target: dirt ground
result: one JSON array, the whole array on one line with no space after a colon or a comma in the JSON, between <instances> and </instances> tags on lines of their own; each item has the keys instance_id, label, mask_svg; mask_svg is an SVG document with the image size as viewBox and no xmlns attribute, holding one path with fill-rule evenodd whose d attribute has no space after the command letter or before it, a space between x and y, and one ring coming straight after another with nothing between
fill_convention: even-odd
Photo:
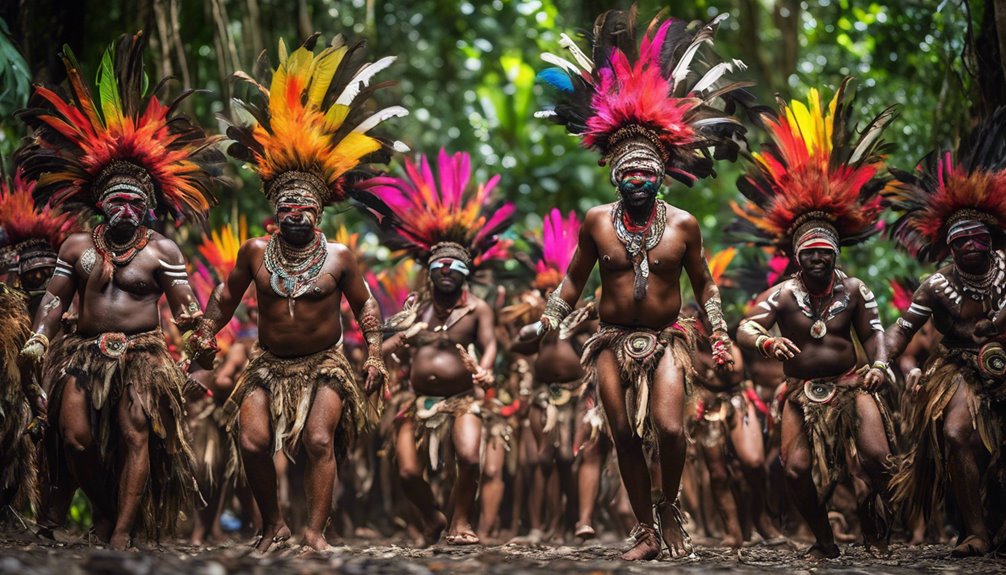
<instances>
[{"instance_id":1,"label":"dirt ground","mask_svg":"<svg viewBox=\"0 0 1006 575\"><path fill-rule=\"evenodd\" d=\"M260 575L282 573L304 575L331 573L354 575L367 573L417 575L447 573L478 574L536 574L577 573L581 574L718 573L753 573L764 572L836 574L981 573L1006 573L1006 558L948 559L949 547L944 545L916 547L894 546L890 557L874 560L859 547L845 546L842 558L818 565L801 559L801 547L748 547L738 553L724 548L698 547L694 558L633 563L617 560L623 542L575 546L548 545L528 546L505 545L459 548L436 546L426 549L412 549L381 541L351 541L332 554L320 555L292 546L263 559L249 556L250 547L237 543L205 548L178 545L142 548L131 552L113 552L77 539L62 543L43 542L29 534L0 534L0 575L107 575L207 575L246 574Z\"/></svg>"}]
</instances>

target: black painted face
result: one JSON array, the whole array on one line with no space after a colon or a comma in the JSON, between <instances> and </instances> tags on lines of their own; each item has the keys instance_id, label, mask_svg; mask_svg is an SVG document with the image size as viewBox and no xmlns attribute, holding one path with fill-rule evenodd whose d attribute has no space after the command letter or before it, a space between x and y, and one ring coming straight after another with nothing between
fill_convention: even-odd
<instances>
[{"instance_id":1,"label":"black painted face","mask_svg":"<svg viewBox=\"0 0 1006 575\"><path fill-rule=\"evenodd\" d=\"M981 273L988 269L991 260L992 238L989 233L978 233L955 239L950 245L951 254L956 265L960 268L971 273Z\"/></svg>"},{"instance_id":2,"label":"black painted face","mask_svg":"<svg viewBox=\"0 0 1006 575\"><path fill-rule=\"evenodd\" d=\"M619 192L624 204L630 208L644 208L653 203L659 190L660 184L656 173L643 170L633 170L625 173L619 182Z\"/></svg>"},{"instance_id":3,"label":"black painted face","mask_svg":"<svg viewBox=\"0 0 1006 575\"><path fill-rule=\"evenodd\" d=\"M804 276L817 280L828 281L834 272L836 264L837 255L833 250L826 248L813 248L800 251L797 259Z\"/></svg>"},{"instance_id":4,"label":"black painted face","mask_svg":"<svg viewBox=\"0 0 1006 575\"><path fill-rule=\"evenodd\" d=\"M301 194L292 194L287 196L283 196L277 201L276 210L276 219L279 224L281 238L293 245L305 245L314 239L316 225L318 217L318 208L316 204L308 200L308 196Z\"/></svg>"},{"instance_id":5,"label":"black painted face","mask_svg":"<svg viewBox=\"0 0 1006 575\"><path fill-rule=\"evenodd\" d=\"M429 273L434 288L442 293L453 293L461 289L464 283L466 277L464 273L456 269L454 269L449 265L443 265L435 269L431 269Z\"/></svg>"}]
</instances>

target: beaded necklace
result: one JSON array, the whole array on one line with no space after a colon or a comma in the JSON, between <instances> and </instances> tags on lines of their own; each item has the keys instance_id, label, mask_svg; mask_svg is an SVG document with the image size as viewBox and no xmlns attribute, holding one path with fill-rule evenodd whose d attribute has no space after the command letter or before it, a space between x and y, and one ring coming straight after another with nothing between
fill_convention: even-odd
<instances>
[{"instance_id":1,"label":"beaded necklace","mask_svg":"<svg viewBox=\"0 0 1006 575\"><path fill-rule=\"evenodd\" d=\"M314 240L301 248L291 246L282 240L278 232L270 238L265 251L265 267L271 274L270 285L277 296L290 299L290 310L293 315L293 300L305 294L319 275L327 258L327 240L321 230L316 230Z\"/></svg>"},{"instance_id":2,"label":"beaded necklace","mask_svg":"<svg viewBox=\"0 0 1006 575\"><path fill-rule=\"evenodd\" d=\"M612 212L612 221L617 237L625 247L627 253L633 264L635 277L633 298L638 301L645 297L647 287L649 271L647 252L655 247L662 237L666 223L666 208L664 202L657 200L646 224L642 226L636 226L629 221L622 201L618 202Z\"/></svg>"},{"instance_id":3,"label":"beaded necklace","mask_svg":"<svg viewBox=\"0 0 1006 575\"><path fill-rule=\"evenodd\" d=\"M151 231L144 226L138 226L130 240L124 244L118 245L111 242L106 238L107 224L103 223L95 227L92 233L92 238L96 251L104 258L121 267L131 262L135 257L148 243Z\"/></svg>"}]
</instances>

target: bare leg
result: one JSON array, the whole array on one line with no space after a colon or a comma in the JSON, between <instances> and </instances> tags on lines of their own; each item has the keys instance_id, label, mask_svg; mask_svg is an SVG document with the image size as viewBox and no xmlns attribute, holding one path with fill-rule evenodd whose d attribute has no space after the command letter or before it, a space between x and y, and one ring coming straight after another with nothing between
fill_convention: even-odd
<instances>
[{"instance_id":1,"label":"bare leg","mask_svg":"<svg viewBox=\"0 0 1006 575\"><path fill-rule=\"evenodd\" d=\"M116 514L116 504L107 486L108 478L103 475L100 454L92 434L88 413L90 402L84 390L78 388L75 379L71 378L66 382L59 413L59 422L69 469L87 496L92 506L95 533L101 540L108 541L112 535Z\"/></svg>"},{"instance_id":2,"label":"bare leg","mask_svg":"<svg viewBox=\"0 0 1006 575\"><path fill-rule=\"evenodd\" d=\"M674 363L673 354L668 350L661 359L654 377L650 403L650 415L657 437L660 465L661 485L664 496L668 502L675 502L685 461L687 443L684 432L685 378L683 369ZM673 558L690 555L692 548L683 535L683 526L678 526L676 520L665 512L661 518L662 534Z\"/></svg>"},{"instance_id":3,"label":"bare leg","mask_svg":"<svg viewBox=\"0 0 1006 575\"><path fill-rule=\"evenodd\" d=\"M527 537L529 543L539 543L542 537L544 522L543 518L547 481L545 468L548 463L543 459L550 454L550 450L544 444L546 440L543 430L545 422L545 411L535 405L530 408L529 419L533 443L528 462L531 470L532 487L528 497L530 531Z\"/></svg>"},{"instance_id":4,"label":"bare leg","mask_svg":"<svg viewBox=\"0 0 1006 575\"><path fill-rule=\"evenodd\" d=\"M756 410L753 404L747 401L745 405L746 413L736 410L730 437L734 450L739 460L741 469L750 490L750 508L755 527L764 540L771 541L781 538L781 532L775 527L766 510L766 500L767 478L763 436Z\"/></svg>"},{"instance_id":5,"label":"bare leg","mask_svg":"<svg viewBox=\"0 0 1006 575\"><path fill-rule=\"evenodd\" d=\"M650 530L648 534L637 539L636 545L621 557L627 560L649 560L659 556L661 548L659 540L652 531L654 523L650 490L651 486L649 473L642 447L642 440L634 435L626 410L624 393L617 363L613 352L605 350L598 357L596 367L598 378L598 393L609 423L618 458L619 470L634 514L639 525Z\"/></svg>"},{"instance_id":6,"label":"bare leg","mask_svg":"<svg viewBox=\"0 0 1006 575\"><path fill-rule=\"evenodd\" d=\"M725 451L725 437L721 437L715 445L702 445L700 449L709 472L711 489L715 500L715 506L718 511L726 533L721 543L725 547L739 548L743 541L736 502L730 484Z\"/></svg>"},{"instance_id":7,"label":"bare leg","mask_svg":"<svg viewBox=\"0 0 1006 575\"><path fill-rule=\"evenodd\" d=\"M971 391L963 382L958 388L945 411L943 429L943 433L946 441L947 465L951 471L949 480L963 523L964 530L958 546L952 551L952 556L961 557L986 554L989 547L989 536L984 520L981 499L981 475L975 452L978 434L972 423L972 416L968 407Z\"/></svg>"},{"instance_id":8,"label":"bare leg","mask_svg":"<svg viewBox=\"0 0 1006 575\"><path fill-rule=\"evenodd\" d=\"M291 534L280 512L278 501L277 478L272 449L272 434L268 395L263 390L255 389L246 395L240 407L239 420L239 439L242 462L249 485L252 491L261 514L263 527L262 536L256 548L258 552L264 553L276 542L286 541Z\"/></svg>"},{"instance_id":9,"label":"bare leg","mask_svg":"<svg viewBox=\"0 0 1006 575\"><path fill-rule=\"evenodd\" d=\"M502 438L488 438L485 448L481 485L479 496L481 500L481 512L479 524L479 536L484 542L489 539L493 529L496 525L504 491L503 470L506 454Z\"/></svg>"},{"instance_id":10,"label":"bare leg","mask_svg":"<svg viewBox=\"0 0 1006 575\"><path fill-rule=\"evenodd\" d=\"M574 459L573 452L574 422L570 421L559 422L558 446L555 450L555 463L558 474L561 495L565 495L565 506L562 510L562 528L567 534L577 515L577 491L575 487L575 479L573 469ZM575 417L575 410L566 410L569 418Z\"/></svg>"},{"instance_id":11,"label":"bare leg","mask_svg":"<svg viewBox=\"0 0 1006 575\"><path fill-rule=\"evenodd\" d=\"M62 439L56 429L49 429L43 442L47 464L47 474L39 479L43 482L41 491L43 495L38 520L41 536L53 537L52 530L64 527L73 496L78 486L70 470L68 462L62 451ZM60 405L50 401L48 408L48 418L50 422L59 422Z\"/></svg>"},{"instance_id":12,"label":"bare leg","mask_svg":"<svg viewBox=\"0 0 1006 575\"><path fill-rule=\"evenodd\" d=\"M315 393L314 401L311 407L302 437L303 443L307 456L307 464L305 479L308 513L308 519L303 538L304 544L318 551L325 551L331 548L324 535L325 526L332 512L334 487L337 479L337 469L335 457L335 435L342 413L342 400L337 391L320 385Z\"/></svg>"},{"instance_id":13,"label":"bare leg","mask_svg":"<svg viewBox=\"0 0 1006 575\"><path fill-rule=\"evenodd\" d=\"M811 551L812 557L817 559L838 557L840 552L834 540L834 536L824 506L820 501L811 473L812 458L811 451L804 429L803 413L790 402L786 401L784 406L782 420L782 458L786 476L788 490L796 507L808 524L817 542Z\"/></svg>"},{"instance_id":14,"label":"bare leg","mask_svg":"<svg viewBox=\"0 0 1006 575\"><path fill-rule=\"evenodd\" d=\"M121 550L129 547L144 492L148 487L149 467L148 422L133 386L128 386L117 407L119 424L123 442L124 464L119 480L118 501L118 512L114 529L110 542L111 548Z\"/></svg>"},{"instance_id":15,"label":"bare leg","mask_svg":"<svg viewBox=\"0 0 1006 575\"><path fill-rule=\"evenodd\" d=\"M888 462L891 452L887 439L881 414L874 398L864 393L856 396L856 409L859 422L856 435L856 440L860 466L869 486L866 496L872 498L878 495L885 502L889 499L887 487L890 480ZM879 525L874 514L870 512L874 502L860 500L859 507L864 537L868 545L875 547L882 553L887 552L890 525Z\"/></svg>"},{"instance_id":16,"label":"bare leg","mask_svg":"<svg viewBox=\"0 0 1006 575\"><path fill-rule=\"evenodd\" d=\"M478 487L482 422L476 414L466 413L455 417L452 434L458 472L452 493L453 507L448 535L456 544L478 544L479 540L471 525L471 512L476 498Z\"/></svg>"},{"instance_id":17,"label":"bare leg","mask_svg":"<svg viewBox=\"0 0 1006 575\"><path fill-rule=\"evenodd\" d=\"M406 497L419 509L425 524L424 533L426 544L430 545L436 543L447 524L447 519L436 507L435 498L430 486L423 478L423 467L420 462L415 441L415 425L413 421L407 419L401 423L396 435L396 459L398 466L398 471Z\"/></svg>"},{"instance_id":18,"label":"bare leg","mask_svg":"<svg viewBox=\"0 0 1006 575\"><path fill-rule=\"evenodd\" d=\"M593 527L593 517L600 488L601 470L603 457L601 451L600 440L580 451L580 465L577 472L578 490L579 518L576 528L576 535L584 540L596 537L596 532Z\"/></svg>"}]
</instances>

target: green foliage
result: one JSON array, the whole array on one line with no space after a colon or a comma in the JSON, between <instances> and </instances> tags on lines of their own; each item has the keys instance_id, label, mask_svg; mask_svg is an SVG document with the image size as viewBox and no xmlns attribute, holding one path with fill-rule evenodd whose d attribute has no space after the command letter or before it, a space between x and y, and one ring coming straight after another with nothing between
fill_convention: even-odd
<instances>
[{"instance_id":1,"label":"green foliage","mask_svg":"<svg viewBox=\"0 0 1006 575\"><path fill-rule=\"evenodd\" d=\"M14 112L22 107L27 103L31 87L31 76L28 64L10 38L10 32L6 22L0 17L0 158L5 158L11 155L16 147L21 128L13 116Z\"/></svg>"}]
</instances>

